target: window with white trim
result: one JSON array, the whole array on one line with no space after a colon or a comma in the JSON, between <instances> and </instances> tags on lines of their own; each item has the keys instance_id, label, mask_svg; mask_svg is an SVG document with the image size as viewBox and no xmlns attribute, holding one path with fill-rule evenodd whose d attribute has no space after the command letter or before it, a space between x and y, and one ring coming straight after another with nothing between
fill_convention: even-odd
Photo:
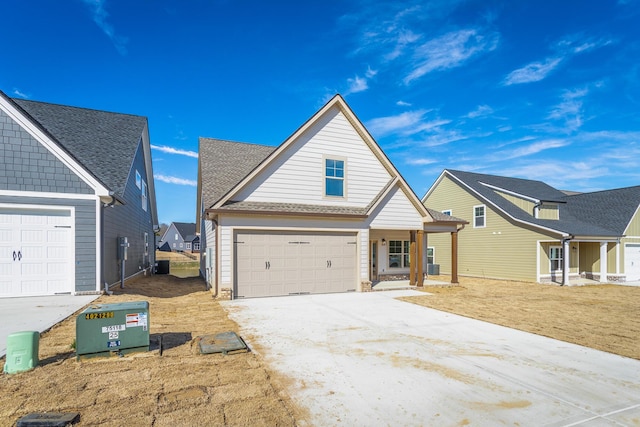
<instances>
[{"instance_id":1,"label":"window with white trim","mask_svg":"<svg viewBox=\"0 0 640 427\"><path fill-rule=\"evenodd\" d=\"M473 207L473 215L474 219L473 226L475 228L481 228L486 226L486 209L485 205L478 205Z\"/></svg>"},{"instance_id":2,"label":"window with white trim","mask_svg":"<svg viewBox=\"0 0 640 427\"><path fill-rule=\"evenodd\" d=\"M144 180L142 180L141 183L141 196L142 210L147 211L148 202L147 201L147 186Z\"/></svg>"},{"instance_id":3,"label":"window with white trim","mask_svg":"<svg viewBox=\"0 0 640 427\"><path fill-rule=\"evenodd\" d=\"M141 186L141 176L139 172L139 171L136 170L135 175L136 183L136 185L140 190Z\"/></svg>"},{"instance_id":4,"label":"window with white trim","mask_svg":"<svg viewBox=\"0 0 640 427\"><path fill-rule=\"evenodd\" d=\"M180 234L176 233L175 234L174 240L178 240L179 235Z\"/></svg>"},{"instance_id":5,"label":"window with white trim","mask_svg":"<svg viewBox=\"0 0 640 427\"><path fill-rule=\"evenodd\" d=\"M148 256L149 241L149 237L147 232L145 232L144 235L144 255L147 256Z\"/></svg>"},{"instance_id":6,"label":"window with white trim","mask_svg":"<svg viewBox=\"0 0 640 427\"><path fill-rule=\"evenodd\" d=\"M191 250L191 243L189 242L187 242L185 243L186 247L187 250Z\"/></svg>"},{"instance_id":7,"label":"window with white trim","mask_svg":"<svg viewBox=\"0 0 640 427\"><path fill-rule=\"evenodd\" d=\"M448 209L450 210L444 210L441 212L445 215L452 216L452 210Z\"/></svg>"},{"instance_id":8,"label":"window with white trim","mask_svg":"<svg viewBox=\"0 0 640 427\"><path fill-rule=\"evenodd\" d=\"M550 270L552 272L562 270L563 264L563 248L560 246L553 246L549 248Z\"/></svg>"},{"instance_id":9,"label":"window with white trim","mask_svg":"<svg viewBox=\"0 0 640 427\"><path fill-rule=\"evenodd\" d=\"M325 161L325 196L336 197L344 197L344 183L345 179L344 160L332 159L327 158Z\"/></svg>"},{"instance_id":10,"label":"window with white trim","mask_svg":"<svg viewBox=\"0 0 640 427\"><path fill-rule=\"evenodd\" d=\"M194 242L193 245L193 250L195 251L199 251L200 249L200 243L198 242Z\"/></svg>"},{"instance_id":11,"label":"window with white trim","mask_svg":"<svg viewBox=\"0 0 640 427\"><path fill-rule=\"evenodd\" d=\"M391 240L388 242L389 258L389 268L408 268L410 265L409 259L409 255L410 241L406 240L405 241L399 240Z\"/></svg>"},{"instance_id":12,"label":"window with white trim","mask_svg":"<svg viewBox=\"0 0 640 427\"><path fill-rule=\"evenodd\" d=\"M435 264L435 248L433 247L428 247L427 250L427 264Z\"/></svg>"}]
</instances>

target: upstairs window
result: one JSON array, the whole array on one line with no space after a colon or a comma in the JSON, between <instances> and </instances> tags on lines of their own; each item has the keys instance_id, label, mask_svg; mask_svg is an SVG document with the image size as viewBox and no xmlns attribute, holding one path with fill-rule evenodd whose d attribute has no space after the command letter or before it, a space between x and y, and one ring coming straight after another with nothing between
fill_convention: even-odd
<instances>
[{"instance_id":1,"label":"upstairs window","mask_svg":"<svg viewBox=\"0 0 640 427\"><path fill-rule=\"evenodd\" d=\"M144 180L142 180L141 183L141 197L142 209L147 212L147 204L148 206L147 199L147 186Z\"/></svg>"},{"instance_id":2,"label":"upstairs window","mask_svg":"<svg viewBox=\"0 0 640 427\"><path fill-rule=\"evenodd\" d=\"M344 166L344 160L330 159L325 159L325 196L338 197L344 197L344 179L345 175Z\"/></svg>"},{"instance_id":3,"label":"upstairs window","mask_svg":"<svg viewBox=\"0 0 640 427\"><path fill-rule=\"evenodd\" d=\"M441 212L445 215L452 216L452 210L448 209L450 210L444 210Z\"/></svg>"},{"instance_id":4,"label":"upstairs window","mask_svg":"<svg viewBox=\"0 0 640 427\"><path fill-rule=\"evenodd\" d=\"M136 186L139 188L141 188L141 177L140 173L136 170L135 175L136 182Z\"/></svg>"},{"instance_id":5,"label":"upstairs window","mask_svg":"<svg viewBox=\"0 0 640 427\"><path fill-rule=\"evenodd\" d=\"M481 228L486 226L486 210L484 205L480 205L478 206L474 206L473 209L474 220L473 225L474 228Z\"/></svg>"}]
</instances>

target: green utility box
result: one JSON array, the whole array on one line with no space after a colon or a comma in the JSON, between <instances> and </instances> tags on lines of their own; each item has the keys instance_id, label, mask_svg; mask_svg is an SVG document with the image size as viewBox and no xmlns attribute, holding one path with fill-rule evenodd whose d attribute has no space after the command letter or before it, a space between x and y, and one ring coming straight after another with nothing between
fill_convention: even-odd
<instances>
[{"instance_id":1,"label":"green utility box","mask_svg":"<svg viewBox=\"0 0 640 427\"><path fill-rule=\"evenodd\" d=\"M98 305L92 305L78 315L76 321L76 354L78 359L84 357L118 355L141 351L148 351L150 342L149 335L149 306L147 301L130 302Z\"/></svg>"},{"instance_id":2,"label":"green utility box","mask_svg":"<svg viewBox=\"0 0 640 427\"><path fill-rule=\"evenodd\" d=\"M12 374L33 369L38 365L39 359L39 333L36 331L24 331L10 334L7 338L6 354L4 367L3 370L5 373Z\"/></svg>"}]
</instances>

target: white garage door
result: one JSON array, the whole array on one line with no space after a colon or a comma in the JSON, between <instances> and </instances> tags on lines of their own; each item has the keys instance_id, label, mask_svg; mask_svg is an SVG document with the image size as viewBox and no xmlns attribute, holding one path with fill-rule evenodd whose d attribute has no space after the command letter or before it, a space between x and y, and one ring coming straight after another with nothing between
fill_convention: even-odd
<instances>
[{"instance_id":1,"label":"white garage door","mask_svg":"<svg viewBox=\"0 0 640 427\"><path fill-rule=\"evenodd\" d=\"M59 293L74 292L73 271L73 244L74 234L70 210L51 210L0 208L0 297L32 296L37 295L51 295Z\"/></svg>"},{"instance_id":2,"label":"white garage door","mask_svg":"<svg viewBox=\"0 0 640 427\"><path fill-rule=\"evenodd\" d=\"M237 231L234 242L235 252L235 296L239 298L356 291L357 256L356 233L282 233L251 231Z\"/></svg>"},{"instance_id":3,"label":"white garage door","mask_svg":"<svg viewBox=\"0 0 640 427\"><path fill-rule=\"evenodd\" d=\"M640 281L640 244L625 244L625 272L627 281Z\"/></svg>"}]
</instances>

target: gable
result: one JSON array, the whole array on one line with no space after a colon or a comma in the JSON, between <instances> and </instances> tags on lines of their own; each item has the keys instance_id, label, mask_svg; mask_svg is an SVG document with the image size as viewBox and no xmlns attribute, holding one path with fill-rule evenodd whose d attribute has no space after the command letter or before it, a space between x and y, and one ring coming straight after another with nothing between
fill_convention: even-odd
<instances>
[{"instance_id":1,"label":"gable","mask_svg":"<svg viewBox=\"0 0 640 427\"><path fill-rule=\"evenodd\" d=\"M0 108L0 139L4 166L0 172L0 190L59 193L93 194L94 190L75 172L37 140L23 127Z\"/></svg>"},{"instance_id":2,"label":"gable","mask_svg":"<svg viewBox=\"0 0 640 427\"><path fill-rule=\"evenodd\" d=\"M422 218L415 209L405 193L396 185L394 189L387 194L384 199L371 214L369 217L369 226L373 229L405 229L409 227L420 230L423 226Z\"/></svg>"},{"instance_id":3,"label":"gable","mask_svg":"<svg viewBox=\"0 0 640 427\"><path fill-rule=\"evenodd\" d=\"M310 127L291 144L288 150L280 155L254 177L251 182L233 197L234 201L296 203L327 205L340 205L356 207L366 207L389 181L392 177L339 108L333 107L319 120ZM324 196L325 184L325 159L336 159L345 161L345 198L328 198Z\"/></svg>"}]
</instances>

